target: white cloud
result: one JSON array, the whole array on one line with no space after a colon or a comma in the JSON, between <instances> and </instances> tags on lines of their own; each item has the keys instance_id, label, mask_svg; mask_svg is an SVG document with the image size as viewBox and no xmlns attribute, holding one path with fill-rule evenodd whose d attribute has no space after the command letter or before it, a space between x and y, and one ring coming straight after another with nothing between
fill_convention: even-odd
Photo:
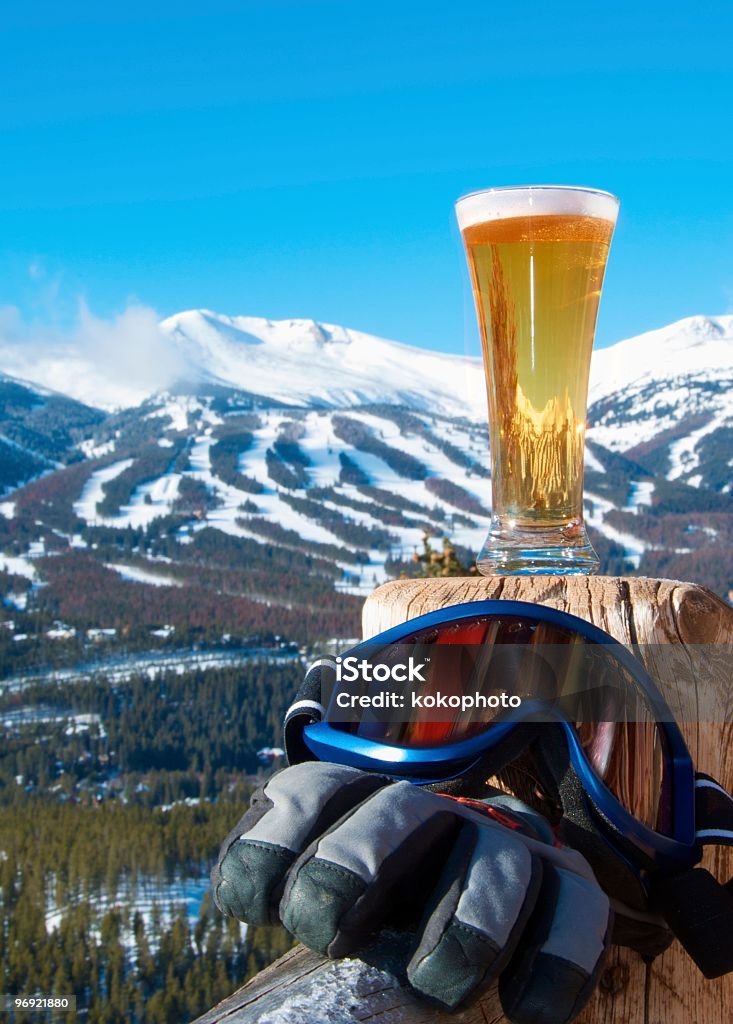
<instances>
[{"instance_id":1,"label":"white cloud","mask_svg":"<svg viewBox=\"0 0 733 1024\"><path fill-rule=\"evenodd\" d=\"M92 405L111 408L137 404L153 392L169 386L183 371L183 364L172 340L160 330L158 316L151 307L132 302L120 313L108 319L101 318L92 313L84 301L80 301L75 322L67 328L50 325L48 321L25 321L17 308L12 306L0 308L0 371L66 394Z\"/></svg>"}]
</instances>

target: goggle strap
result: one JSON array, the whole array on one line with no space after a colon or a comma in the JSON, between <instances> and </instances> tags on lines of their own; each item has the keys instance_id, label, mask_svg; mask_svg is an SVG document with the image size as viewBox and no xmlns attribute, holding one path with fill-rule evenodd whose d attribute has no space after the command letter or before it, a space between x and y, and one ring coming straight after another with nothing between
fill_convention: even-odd
<instances>
[{"instance_id":1,"label":"goggle strap","mask_svg":"<svg viewBox=\"0 0 733 1024\"><path fill-rule=\"evenodd\" d=\"M685 871L653 879L650 884L650 894L654 907L660 911L674 933L706 978L712 979L733 972L733 943L721 937L733 935L733 879L723 884L704 868L696 867ZM695 773L695 803L696 839L700 845L720 845L733 846L733 797L713 778L703 773Z\"/></svg>"},{"instance_id":2,"label":"goggle strap","mask_svg":"<svg viewBox=\"0 0 733 1024\"><path fill-rule=\"evenodd\" d=\"M325 666L332 668L336 660L329 657L321 657L309 667L304 679L296 694L295 699L286 712L283 729L286 757L290 765L313 759L313 755L303 741L303 726L321 721L325 716L325 710L321 702L321 674Z\"/></svg>"},{"instance_id":3,"label":"goggle strap","mask_svg":"<svg viewBox=\"0 0 733 1024\"><path fill-rule=\"evenodd\" d=\"M660 912L677 938L706 978L713 979L733 972L733 944L729 938L733 930L733 891L729 885L722 885L705 869L697 867L670 876L656 879L649 888L654 909Z\"/></svg>"},{"instance_id":4,"label":"goggle strap","mask_svg":"<svg viewBox=\"0 0 733 1024\"><path fill-rule=\"evenodd\" d=\"M287 710L284 721L285 726L294 717L306 716L313 722L321 721L325 715L325 709L320 702L308 699L301 699L294 702Z\"/></svg>"},{"instance_id":5,"label":"goggle strap","mask_svg":"<svg viewBox=\"0 0 733 1024\"><path fill-rule=\"evenodd\" d=\"M695 808L696 838L701 845L720 845L733 846L733 797L714 779L703 773L695 773Z\"/></svg>"}]
</instances>

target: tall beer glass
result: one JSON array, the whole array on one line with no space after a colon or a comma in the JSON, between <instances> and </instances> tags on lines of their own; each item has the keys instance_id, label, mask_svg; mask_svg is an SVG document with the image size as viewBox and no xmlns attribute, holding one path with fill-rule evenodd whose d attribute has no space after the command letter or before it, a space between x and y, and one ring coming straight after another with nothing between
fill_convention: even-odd
<instances>
[{"instance_id":1,"label":"tall beer glass","mask_svg":"<svg viewBox=\"0 0 733 1024\"><path fill-rule=\"evenodd\" d=\"M487 387L492 468L492 523L476 564L483 574L594 573L600 562L588 539L582 515L585 428L590 361L602 283L619 203L610 193L566 186L533 186L490 189L468 195L457 201L456 210L470 270L480 330Z\"/></svg>"}]
</instances>

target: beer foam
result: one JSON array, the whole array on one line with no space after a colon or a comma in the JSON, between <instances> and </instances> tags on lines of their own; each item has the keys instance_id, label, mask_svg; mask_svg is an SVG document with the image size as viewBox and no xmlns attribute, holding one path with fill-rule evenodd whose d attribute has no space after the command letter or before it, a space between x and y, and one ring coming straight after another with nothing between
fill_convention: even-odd
<instances>
[{"instance_id":1,"label":"beer foam","mask_svg":"<svg viewBox=\"0 0 733 1024\"><path fill-rule=\"evenodd\" d=\"M580 187L539 185L531 186L504 187L475 192L462 197L456 203L456 215L461 232L474 225L494 220L541 215L571 215L597 218L615 223L620 201L610 193Z\"/></svg>"}]
</instances>

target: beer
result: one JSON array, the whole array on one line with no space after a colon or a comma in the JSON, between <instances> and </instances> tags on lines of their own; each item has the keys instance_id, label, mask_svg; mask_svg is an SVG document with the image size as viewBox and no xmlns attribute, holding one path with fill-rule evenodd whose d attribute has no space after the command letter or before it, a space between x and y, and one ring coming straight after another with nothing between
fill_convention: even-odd
<instances>
[{"instance_id":1,"label":"beer","mask_svg":"<svg viewBox=\"0 0 733 1024\"><path fill-rule=\"evenodd\" d=\"M586 538L582 520L584 441L589 369L601 288L617 211L617 200L601 192L551 188L493 190L458 201L458 214L471 275L479 323L487 385L492 464L494 539L502 535L504 571L518 571L509 535L513 533L516 547L542 550L530 556L526 571L549 571L554 546L558 571L591 571L599 563Z\"/></svg>"}]
</instances>

